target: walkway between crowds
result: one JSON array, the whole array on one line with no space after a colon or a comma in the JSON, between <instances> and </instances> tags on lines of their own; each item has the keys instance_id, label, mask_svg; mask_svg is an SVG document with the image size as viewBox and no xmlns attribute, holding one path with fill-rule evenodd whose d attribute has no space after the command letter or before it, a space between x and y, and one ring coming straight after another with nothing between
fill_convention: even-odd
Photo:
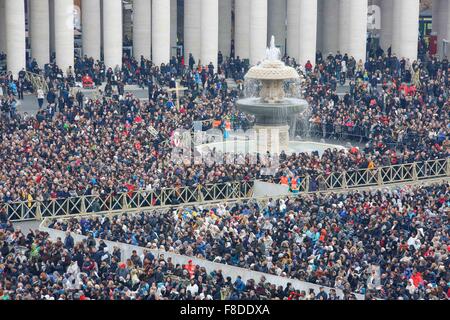
<instances>
[{"instance_id":1,"label":"walkway between crowds","mask_svg":"<svg viewBox=\"0 0 450 320\"><path fill-rule=\"evenodd\" d=\"M307 292L311 289L318 293L322 287L329 294L331 288L294 279L282 277L260 272L205 260L173 253L162 250L157 250L130 245L122 243L104 240L110 251L115 247L119 247L123 257L131 257L134 249L140 257L145 249L156 257L163 257L164 259L171 258L174 264L186 265L191 260L194 265L198 265L205 268L208 273L217 270L222 270L223 275L235 279L240 276L243 282L253 279L257 282L263 277L270 283L285 287L290 283L294 289ZM39 231L48 233L51 240L55 241L59 238L64 239L66 235L65 232L52 229L47 227L51 220L47 219L40 224ZM71 234L75 242L80 242L88 238L82 235L76 234L72 232ZM334 288L337 295L342 299L344 295L342 290ZM354 293L355 297L359 300L365 300L363 295Z\"/></svg>"}]
</instances>

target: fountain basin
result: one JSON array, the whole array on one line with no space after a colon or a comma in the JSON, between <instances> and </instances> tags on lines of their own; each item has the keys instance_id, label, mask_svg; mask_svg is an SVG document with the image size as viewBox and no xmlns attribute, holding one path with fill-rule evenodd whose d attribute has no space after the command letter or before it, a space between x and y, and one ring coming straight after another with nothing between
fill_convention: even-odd
<instances>
[{"instance_id":1,"label":"fountain basin","mask_svg":"<svg viewBox=\"0 0 450 320\"><path fill-rule=\"evenodd\" d=\"M242 112L256 116L256 124L259 125L282 126L286 125L293 115L301 114L308 109L308 104L306 100L293 98L284 98L282 101L275 104L267 103L262 102L260 98L246 98L237 101L237 108Z\"/></svg>"}]
</instances>

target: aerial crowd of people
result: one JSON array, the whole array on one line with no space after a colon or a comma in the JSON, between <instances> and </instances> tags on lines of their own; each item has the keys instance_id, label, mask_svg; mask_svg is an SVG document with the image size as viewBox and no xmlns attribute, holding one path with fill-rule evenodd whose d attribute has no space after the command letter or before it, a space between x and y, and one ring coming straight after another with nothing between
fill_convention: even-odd
<instances>
[{"instance_id":1,"label":"aerial crowd of people","mask_svg":"<svg viewBox=\"0 0 450 320\"><path fill-rule=\"evenodd\" d=\"M85 57L78 58L74 67L62 72L54 62L41 68L32 60L26 69L42 76L49 91L35 90L24 69L16 78L10 73L0 74L0 86L4 95L0 100L0 203L42 201L86 195L109 194L166 188L196 187L211 183L265 179L282 183L288 179L309 176L315 189L320 179L336 172L378 168L384 166L448 158L450 149L449 62L432 57L414 62L378 52L363 63L341 53L323 55L318 51L315 64L298 65L292 58L283 57L285 63L296 68L304 77L302 97L309 102L308 121L300 121L296 133L321 139L341 139L356 145L347 149L329 149L321 153L280 153L277 171L267 174L267 164L259 156L256 164L250 162L249 155L239 155L240 161L203 163L173 159L174 133L177 129L192 130L196 122L202 122L202 129L231 127L246 130L252 127L253 119L237 111L234 101L243 95L243 79L250 65L240 58L221 58L217 67L197 65L193 56L186 64L182 57L174 57L168 65L155 66L149 60L124 57L122 67L108 68L101 62ZM342 299L355 299L355 294L365 295L366 299L448 299L450 293L448 216L450 203L448 182L430 186L324 196L310 195L301 198L272 199L266 205L255 201L207 208L187 207L167 212L146 212L111 217L56 220L49 227L69 232L64 240L56 240L39 231L24 234L7 221L7 213L0 207L0 299L303 299L332 300L340 298L336 292L301 292L290 286L279 288L263 279L246 282L224 276L221 270L207 270L200 265L174 265L169 258L154 257L150 252L143 256L123 257L118 249L105 248L104 239L173 252L343 290ZM34 115L18 112L25 91L35 93L40 110ZM83 86L87 76L97 88L95 97L87 98L77 87ZM148 99L139 98L124 89L127 84L148 89ZM74 243L70 231L90 237L82 243ZM186 88L181 99L174 89L177 81ZM350 92L338 95L339 84L347 84ZM230 77L238 84L230 87Z\"/></svg>"},{"instance_id":2,"label":"aerial crowd of people","mask_svg":"<svg viewBox=\"0 0 450 320\"><path fill-rule=\"evenodd\" d=\"M0 83L8 94L0 99L1 118L0 179L0 198L5 202L54 199L80 195L120 193L138 190L152 190L168 187L196 186L211 183L271 178L278 181L283 177L325 177L331 173L446 158L449 148L448 61L431 58L427 61L412 62L392 56L372 57L364 65L345 55L337 54L323 57L318 51L316 65L299 66L287 56L284 62L297 68L305 75L304 97L310 104L310 119L307 125L299 125L299 132L322 139L344 139L362 147L343 150L327 150L322 154L313 153L281 154L279 167L272 177L265 177L266 163L260 160L254 166L245 154L242 161L203 163L174 161L172 156L174 131L178 129L192 130L194 121L203 121L203 130L219 125L219 130L228 121L233 128L245 130L252 127L252 119L236 110L234 103L242 94L242 85L229 87L227 78L235 78L239 84L249 65L239 58L224 58L216 71L212 65L204 67L196 66L193 56L185 66L183 58L173 58L168 65L154 66L149 60L124 57L123 68L106 69L104 65L86 57L78 59L73 70L67 70L67 76L54 64L48 64L41 71L34 60L28 68L42 74L49 88L44 101L42 92L37 93L41 107L35 116L17 113L18 96L11 89L11 83L21 83L17 87L28 87L24 71L19 74L18 80L14 81L11 74L0 76ZM84 75L89 75L97 85L106 80L107 86L96 97L88 98L80 91L74 88ZM149 99L140 99L125 90L125 84L147 85ZM336 94L337 83L344 77L349 80L350 91L341 98ZM177 108L176 93L167 89L174 88L176 79L187 89Z\"/></svg>"},{"instance_id":3,"label":"aerial crowd of people","mask_svg":"<svg viewBox=\"0 0 450 320\"><path fill-rule=\"evenodd\" d=\"M80 299L154 299L197 300L272 299L319 300L356 299L355 293L364 295L366 299L425 300L449 300L450 292L449 263L450 241L449 234L450 184L443 183L428 186L406 187L321 196L313 195L297 198L272 199L263 204L253 200L232 205L221 204L206 208L198 207L186 207L171 211L147 212L106 217L91 217L52 220L48 227L65 232L65 238L51 239L43 232L30 232L25 234L0 214L0 299L47 299L51 300ZM305 281L321 286L320 290L301 291L290 285L283 287L272 285L263 278L244 281L240 278L232 279L222 270L208 270L186 258L186 264L174 264L170 257L153 255L151 249L181 254L207 260ZM147 247L140 256L134 251L130 257L123 257L118 246L108 247L105 240ZM87 235L82 242L76 243L72 234ZM327 292L322 287L334 288ZM342 290L342 295L336 294L336 290Z\"/></svg>"}]
</instances>

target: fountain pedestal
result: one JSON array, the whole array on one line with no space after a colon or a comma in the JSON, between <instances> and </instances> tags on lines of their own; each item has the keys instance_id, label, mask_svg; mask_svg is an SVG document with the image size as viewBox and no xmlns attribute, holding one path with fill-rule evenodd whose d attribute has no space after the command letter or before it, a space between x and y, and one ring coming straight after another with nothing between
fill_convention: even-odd
<instances>
[{"instance_id":1,"label":"fountain pedestal","mask_svg":"<svg viewBox=\"0 0 450 320\"><path fill-rule=\"evenodd\" d=\"M287 151L289 146L289 126L287 125L280 126L260 125L256 125L252 128L256 131L257 150L260 154L268 152L272 154L280 154L282 150Z\"/></svg>"}]
</instances>

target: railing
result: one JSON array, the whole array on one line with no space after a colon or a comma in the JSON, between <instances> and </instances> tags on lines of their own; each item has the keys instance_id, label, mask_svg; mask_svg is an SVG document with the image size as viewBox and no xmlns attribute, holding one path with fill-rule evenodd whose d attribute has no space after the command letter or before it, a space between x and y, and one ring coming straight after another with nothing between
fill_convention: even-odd
<instances>
[{"instance_id":1,"label":"railing","mask_svg":"<svg viewBox=\"0 0 450 320\"><path fill-rule=\"evenodd\" d=\"M349 126L331 123L306 123L302 120L298 120L295 134L304 137L309 136L324 139L336 139L340 141L347 141L349 140L358 142L369 141L371 134L379 132L369 127L359 125ZM391 141L386 143L389 147L394 148L405 146L417 145L423 142L427 137L425 134L421 134L413 131L409 131L402 136L391 139Z\"/></svg>"},{"instance_id":2,"label":"railing","mask_svg":"<svg viewBox=\"0 0 450 320\"><path fill-rule=\"evenodd\" d=\"M392 184L405 183L439 178L442 177L450 177L450 159L433 160L388 166L375 169L365 169L350 171L334 172L328 175L308 176L300 179L299 192L319 192L326 191L343 190L375 186L384 186Z\"/></svg>"},{"instance_id":3,"label":"railing","mask_svg":"<svg viewBox=\"0 0 450 320\"><path fill-rule=\"evenodd\" d=\"M91 214L95 213L100 214L111 213L121 211L136 211L153 208L191 204L205 202L211 202L232 199L237 199L248 198L252 196L253 181L247 182L240 181L238 182L233 182L193 187L167 188L159 190L131 192L119 194L99 195L91 195L39 201L35 200L0 204L0 210L5 210L9 220L15 221L39 220L49 217L60 217L84 214Z\"/></svg>"},{"instance_id":4,"label":"railing","mask_svg":"<svg viewBox=\"0 0 450 320\"><path fill-rule=\"evenodd\" d=\"M99 214L125 212L142 211L164 207L179 206L200 203L211 203L225 200L229 201L253 198L253 181L248 182L241 181L193 187L170 188L151 191L142 191L130 193L103 195L92 195L60 199L37 201L26 201L0 204L0 210L5 210L10 221L40 220L49 217L65 217L74 215L91 214L95 213ZM396 165L372 169L367 169L344 172L336 172L326 176L321 175L316 177L310 176L302 177L299 193L331 192L368 187L380 187L395 184L417 182L439 178L450 177L450 158L421 162Z\"/></svg>"}]
</instances>

